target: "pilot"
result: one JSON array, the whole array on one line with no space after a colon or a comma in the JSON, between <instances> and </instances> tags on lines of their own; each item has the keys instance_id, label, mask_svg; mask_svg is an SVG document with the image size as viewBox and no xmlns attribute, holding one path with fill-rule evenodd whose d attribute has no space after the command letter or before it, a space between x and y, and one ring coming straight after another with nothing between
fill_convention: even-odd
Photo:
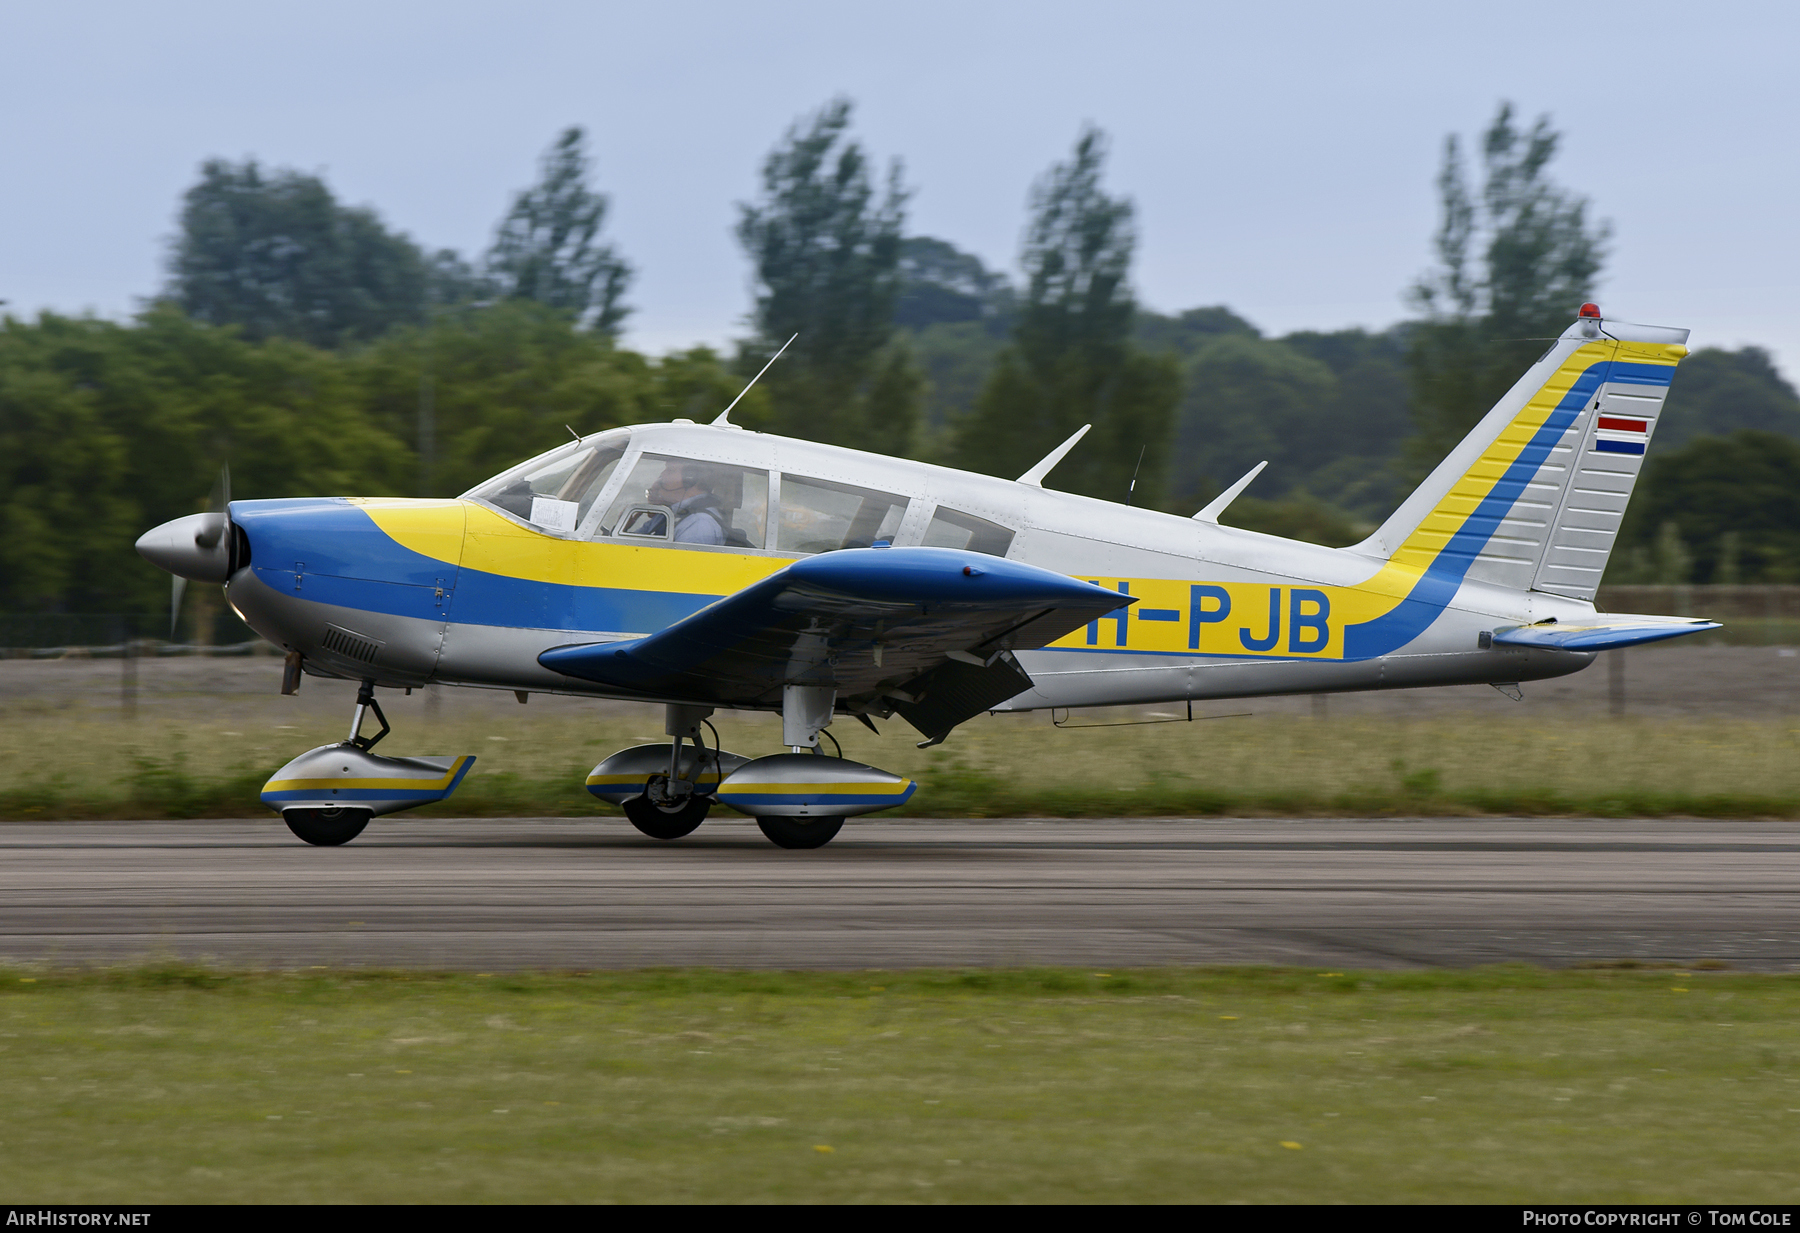
<instances>
[{"instance_id":1,"label":"pilot","mask_svg":"<svg viewBox=\"0 0 1800 1233\"><path fill-rule=\"evenodd\" d=\"M726 544L726 518L712 489L712 483L705 469L694 463L670 462L655 483L648 488L646 496L650 503L669 506L676 516L674 542L710 545Z\"/></svg>"}]
</instances>

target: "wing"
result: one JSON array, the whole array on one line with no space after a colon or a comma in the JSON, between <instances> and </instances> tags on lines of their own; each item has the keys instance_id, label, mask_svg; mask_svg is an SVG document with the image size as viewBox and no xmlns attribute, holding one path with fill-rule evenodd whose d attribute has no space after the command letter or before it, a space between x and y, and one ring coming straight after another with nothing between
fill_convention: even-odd
<instances>
[{"instance_id":1,"label":"wing","mask_svg":"<svg viewBox=\"0 0 1800 1233\"><path fill-rule=\"evenodd\" d=\"M539 655L539 663L559 673L654 697L673 697L727 706L779 706L784 684L834 686L841 707L855 713L900 713L929 738L939 739L958 723L1029 688L1031 681L1009 652L1040 647L1131 602L1118 593L1041 568L978 553L938 548L848 549L803 559L653 635L633 640L556 647Z\"/></svg>"},{"instance_id":2,"label":"wing","mask_svg":"<svg viewBox=\"0 0 1800 1233\"><path fill-rule=\"evenodd\" d=\"M1692 618L1627 614L1599 614L1565 621L1554 620L1525 626L1504 627L1493 632L1493 640L1496 644L1552 648L1575 651L1596 651L1621 648L1720 628L1720 623Z\"/></svg>"}]
</instances>

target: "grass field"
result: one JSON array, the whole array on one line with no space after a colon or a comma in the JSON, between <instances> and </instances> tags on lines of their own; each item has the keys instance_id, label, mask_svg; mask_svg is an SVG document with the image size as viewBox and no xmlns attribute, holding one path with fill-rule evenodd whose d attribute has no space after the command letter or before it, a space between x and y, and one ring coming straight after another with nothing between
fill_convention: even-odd
<instances>
[{"instance_id":1,"label":"grass field","mask_svg":"<svg viewBox=\"0 0 1800 1233\"><path fill-rule=\"evenodd\" d=\"M1066 816L1344 813L1800 817L1800 729L1793 721L1706 719L1605 720L1516 716L1439 715L1428 719L1263 717L1059 731L1042 715L978 719L958 730L947 746L920 752L905 725L889 724L879 738L848 722L833 726L847 756L919 778L922 788L905 812L923 816ZM241 816L257 813L259 785L282 763L305 748L341 738L341 718L286 724L123 721L22 705L0 736L0 819ZM384 754L478 754L480 761L453 800L433 810L444 815L577 815L608 811L583 790L584 775L604 755L631 744L665 740L655 719L602 718L580 725L520 708L519 717L497 725L490 717L409 724L380 748ZM767 717L739 716L731 721L728 746L753 755L776 750L779 724Z\"/></svg>"},{"instance_id":2,"label":"grass field","mask_svg":"<svg viewBox=\"0 0 1800 1233\"><path fill-rule=\"evenodd\" d=\"M1309 970L783 974L688 972L484 977L313 972L228 974L174 967L63 975L14 969L0 974L0 1052L10 1098L0 1110L0 1178L11 1203L306 1201L1128 1201L1789 1202L1800 1182L1793 1144L1800 1120L1800 979L1701 972L1496 968L1454 973L1327 973Z\"/></svg>"}]
</instances>

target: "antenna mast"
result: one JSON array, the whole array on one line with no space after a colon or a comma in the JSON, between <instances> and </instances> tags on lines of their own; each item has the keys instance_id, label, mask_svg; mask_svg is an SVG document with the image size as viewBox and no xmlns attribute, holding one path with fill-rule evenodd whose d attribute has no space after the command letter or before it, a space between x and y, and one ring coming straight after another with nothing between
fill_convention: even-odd
<instances>
[{"instance_id":1,"label":"antenna mast","mask_svg":"<svg viewBox=\"0 0 1800 1233\"><path fill-rule=\"evenodd\" d=\"M737 397L711 423L715 425L729 425L729 413L760 378L798 336L797 331L746 385Z\"/></svg>"}]
</instances>

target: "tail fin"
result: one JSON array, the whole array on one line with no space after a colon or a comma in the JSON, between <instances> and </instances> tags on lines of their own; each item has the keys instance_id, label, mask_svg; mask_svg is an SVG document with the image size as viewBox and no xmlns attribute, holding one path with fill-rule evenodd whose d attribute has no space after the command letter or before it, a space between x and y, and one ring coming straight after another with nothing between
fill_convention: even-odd
<instances>
[{"instance_id":1,"label":"tail fin","mask_svg":"<svg viewBox=\"0 0 1800 1233\"><path fill-rule=\"evenodd\" d=\"M1377 531L1354 550L1423 572L1469 578L1591 601L1599 585L1675 367L1686 354L1687 330L1626 324L1585 315L1574 323Z\"/></svg>"}]
</instances>

